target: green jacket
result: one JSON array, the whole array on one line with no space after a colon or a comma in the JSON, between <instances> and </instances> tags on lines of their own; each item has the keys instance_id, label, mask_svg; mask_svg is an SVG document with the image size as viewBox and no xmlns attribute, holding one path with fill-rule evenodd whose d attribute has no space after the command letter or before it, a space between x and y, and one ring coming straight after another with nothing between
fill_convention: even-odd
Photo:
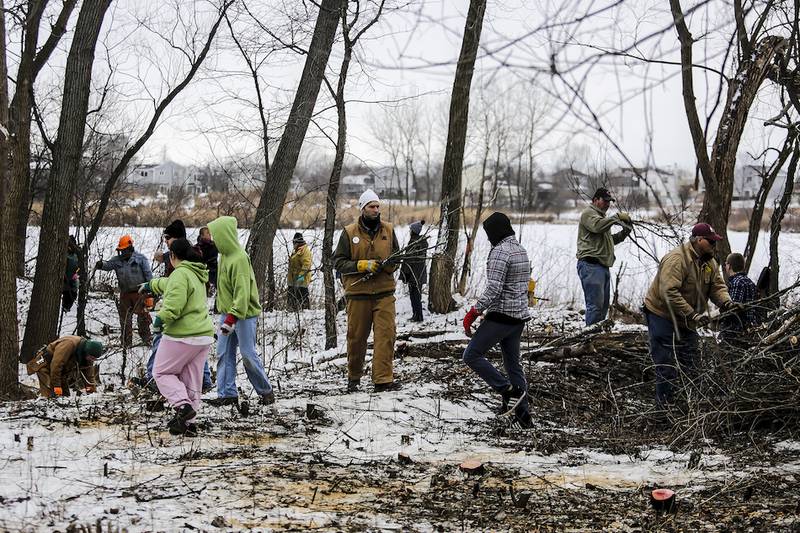
<instances>
[{"instance_id":1,"label":"green jacket","mask_svg":"<svg viewBox=\"0 0 800 533\"><path fill-rule=\"evenodd\" d=\"M217 310L223 314L232 314L238 319L252 318L261 314L261 306L259 300L259 293L250 259L238 241L237 222L235 218L230 216L222 216L209 223L208 226L219 253L217 276Z\"/></svg>"},{"instance_id":2,"label":"green jacket","mask_svg":"<svg viewBox=\"0 0 800 533\"><path fill-rule=\"evenodd\" d=\"M182 261L169 277L160 277L150 281L150 286L153 293L159 295L163 295L161 310L156 314L164 324L164 334L177 338L204 336L212 336L214 332L214 326L208 314L205 284L208 280L208 271L203 263Z\"/></svg>"},{"instance_id":3,"label":"green jacket","mask_svg":"<svg viewBox=\"0 0 800 533\"><path fill-rule=\"evenodd\" d=\"M621 224L617 214L607 218L604 212L592 204L586 209L582 212L579 225L577 243L577 252L576 256L579 260L588 257L596 258L604 266L610 268L615 262L614 246L624 240L631 232L630 228L623 226L623 230L612 235L610 231L613 224Z\"/></svg>"}]
</instances>

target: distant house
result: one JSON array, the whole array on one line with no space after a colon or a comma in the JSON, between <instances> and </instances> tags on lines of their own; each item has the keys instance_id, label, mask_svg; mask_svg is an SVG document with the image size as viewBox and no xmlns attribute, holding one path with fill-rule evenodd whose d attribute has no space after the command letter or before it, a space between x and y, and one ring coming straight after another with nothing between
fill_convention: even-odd
<instances>
[{"instance_id":1,"label":"distant house","mask_svg":"<svg viewBox=\"0 0 800 533\"><path fill-rule=\"evenodd\" d=\"M126 181L135 188L153 190L164 193L174 189L183 188L187 193L192 194L206 192L206 186L200 181L200 173L192 167L185 167L174 162L168 160L161 163L142 164L131 167L126 177Z\"/></svg>"},{"instance_id":2,"label":"distant house","mask_svg":"<svg viewBox=\"0 0 800 533\"><path fill-rule=\"evenodd\" d=\"M406 197L406 189L405 176L400 175L396 168L389 167L382 167L370 171L345 175L341 177L339 190L342 198L356 198L367 189L373 189L382 199L397 199ZM409 176L409 198L413 198L416 192Z\"/></svg>"},{"instance_id":3,"label":"distant house","mask_svg":"<svg viewBox=\"0 0 800 533\"><path fill-rule=\"evenodd\" d=\"M762 165L750 164L738 168L734 175L734 183L733 200L752 200L757 196L768 169ZM782 196L783 190L785 185L787 174L785 170L781 170L776 177L774 184L767 196L767 201L766 205L770 206Z\"/></svg>"}]
</instances>

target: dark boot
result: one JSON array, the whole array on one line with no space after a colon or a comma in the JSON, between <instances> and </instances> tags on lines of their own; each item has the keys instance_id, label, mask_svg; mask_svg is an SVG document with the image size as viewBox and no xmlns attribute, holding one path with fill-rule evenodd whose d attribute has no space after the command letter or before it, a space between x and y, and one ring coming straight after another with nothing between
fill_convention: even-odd
<instances>
[{"instance_id":1,"label":"dark boot","mask_svg":"<svg viewBox=\"0 0 800 533\"><path fill-rule=\"evenodd\" d=\"M259 402L257 402L261 405L271 405L275 403L275 395L273 391L271 391L261 396L260 395Z\"/></svg>"},{"instance_id":2,"label":"dark boot","mask_svg":"<svg viewBox=\"0 0 800 533\"><path fill-rule=\"evenodd\" d=\"M354 379L356 380L350 379L352 380L348 380L347 389L347 393L351 393L358 392L360 388L360 380L358 379Z\"/></svg>"},{"instance_id":3,"label":"dark boot","mask_svg":"<svg viewBox=\"0 0 800 533\"><path fill-rule=\"evenodd\" d=\"M176 435L184 435L188 429L187 424L187 420L194 418L197 414L190 404L183 404L175 410L176 414L168 423L168 427L171 434Z\"/></svg>"},{"instance_id":4,"label":"dark boot","mask_svg":"<svg viewBox=\"0 0 800 533\"><path fill-rule=\"evenodd\" d=\"M509 385L505 390L501 391L502 404L500 414L503 415L509 414L519 406L526 398L526 392L519 388L513 385Z\"/></svg>"},{"instance_id":5,"label":"dark boot","mask_svg":"<svg viewBox=\"0 0 800 533\"><path fill-rule=\"evenodd\" d=\"M374 392L379 393L391 391L396 391L401 389L402 387L401 383L396 381L392 381L392 382L377 384L374 385Z\"/></svg>"}]
</instances>

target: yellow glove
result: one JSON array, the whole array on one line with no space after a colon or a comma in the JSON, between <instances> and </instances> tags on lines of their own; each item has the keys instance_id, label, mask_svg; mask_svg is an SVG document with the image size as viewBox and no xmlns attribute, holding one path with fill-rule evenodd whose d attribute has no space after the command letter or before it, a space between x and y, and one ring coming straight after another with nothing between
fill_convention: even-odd
<instances>
[{"instance_id":1,"label":"yellow glove","mask_svg":"<svg viewBox=\"0 0 800 533\"><path fill-rule=\"evenodd\" d=\"M375 272L378 270L380 263L375 260L359 260L357 263L357 268L358 272Z\"/></svg>"},{"instance_id":2,"label":"yellow glove","mask_svg":"<svg viewBox=\"0 0 800 533\"><path fill-rule=\"evenodd\" d=\"M632 221L630 215L626 212L619 212L617 215L619 220L625 223L630 224L631 224Z\"/></svg>"},{"instance_id":3,"label":"yellow glove","mask_svg":"<svg viewBox=\"0 0 800 533\"><path fill-rule=\"evenodd\" d=\"M528 293L533 294L535 291L536 286L536 282L534 279L530 279L528 282Z\"/></svg>"}]
</instances>

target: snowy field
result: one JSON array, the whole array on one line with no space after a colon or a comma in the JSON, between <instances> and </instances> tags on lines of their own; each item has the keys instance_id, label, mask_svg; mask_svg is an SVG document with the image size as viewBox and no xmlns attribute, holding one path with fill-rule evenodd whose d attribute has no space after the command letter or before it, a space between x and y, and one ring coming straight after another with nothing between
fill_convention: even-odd
<instances>
[{"instance_id":1,"label":"snowy field","mask_svg":"<svg viewBox=\"0 0 800 533\"><path fill-rule=\"evenodd\" d=\"M118 530L139 531L276 529L375 530L530 529L535 522L536 509L527 510L530 522L521 521L509 500L488 511L483 507L464 512L460 523L443 510L437 515L420 503L453 490L460 505L479 489L456 468L463 459L476 458L491 466L480 482L487 488L511 478L517 490L560 491L583 496L588 488L617 495L625 506L641 506L644 519L648 517L643 488L657 486L686 487L684 494L757 476L767 465L742 465L716 442L701 443L700 461L692 461L694 450L663 444L631 447L617 453L589 446L546 452L513 431L496 433L495 398L457 358L436 358L426 347L467 342L459 321L482 287L488 244L481 230L473 259L475 274L461 310L448 315L429 316L422 326L408 323L411 312L404 286L397 284L398 338L422 353L396 359L395 372L405 386L399 392L343 394L346 370L344 313L338 315L339 348L324 351L324 326L321 309L321 273L312 287L316 308L299 314L279 311L263 315L259 331L262 356L279 399L271 408L257 407L240 364L241 399L251 399L249 417L232 407L200 409L201 435L193 439L174 438L163 429L168 413L147 411L142 392L125 387L129 378L141 372L150 350L136 345L128 355L126 376L120 376L121 353L116 312L106 286L114 286L113 274L95 274L87 319L89 332L108 343L110 356L103 363L101 393L58 400L37 400L0 406L0 530ZM568 330L580 328L580 316L567 308L583 308L574 261L576 226L529 224L516 230L530 254L539 295L553 301L535 308L531 331L554 325ZM619 292L622 300L634 306L640 301L657 265L629 243L617 247L618 267L625 268ZM110 257L121 233L130 232L139 250L150 258L158 245L161 228L105 228L89 262ZM800 471L796 442L774 442L780 457L768 470L791 481ZM800 237L786 234L782 239L782 286L791 282L800 270L794 257ZM637 527L610 521L583 523L575 528L633 530ZM280 232L275 258L287 258L293 230ZM303 233L314 251L315 265L320 263L321 232L308 230ZM20 314L24 324L31 284L19 283ZM544 419L532 434L580 432L572 428L554 428ZM751 271L757 273L767 260L764 234ZM641 246L663 253L670 245L645 239ZM34 256L38 228L29 228L28 255ZM73 332L75 316L66 315L61 334ZM732 234L733 247L743 246L745 235ZM401 245L408 240L408 228L397 228ZM36 381L21 370L21 381L33 387ZM398 453L406 454L412 463L398 463ZM278 259L276 277L281 275L285 262ZM528 363L530 369L548 363Z\"/></svg>"}]
</instances>

